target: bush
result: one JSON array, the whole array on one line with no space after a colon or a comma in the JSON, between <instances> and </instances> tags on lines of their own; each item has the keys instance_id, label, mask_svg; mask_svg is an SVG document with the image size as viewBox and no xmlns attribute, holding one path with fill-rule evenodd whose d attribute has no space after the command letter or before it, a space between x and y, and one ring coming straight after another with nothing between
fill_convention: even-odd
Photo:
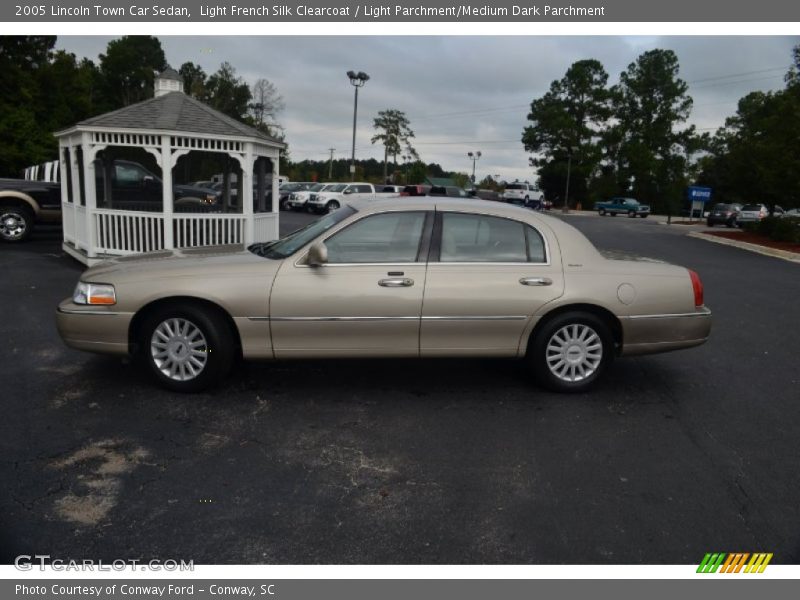
<instances>
[{"instance_id":1,"label":"bush","mask_svg":"<svg viewBox=\"0 0 800 600\"><path fill-rule=\"evenodd\" d=\"M778 218L772 227L769 237L775 241L781 242L800 243L800 218L792 217L785 217L783 218Z\"/></svg>"},{"instance_id":2,"label":"bush","mask_svg":"<svg viewBox=\"0 0 800 600\"><path fill-rule=\"evenodd\" d=\"M763 219L757 223L756 229L756 233L771 238L774 230L777 225L781 220L777 217L773 216L768 216Z\"/></svg>"}]
</instances>

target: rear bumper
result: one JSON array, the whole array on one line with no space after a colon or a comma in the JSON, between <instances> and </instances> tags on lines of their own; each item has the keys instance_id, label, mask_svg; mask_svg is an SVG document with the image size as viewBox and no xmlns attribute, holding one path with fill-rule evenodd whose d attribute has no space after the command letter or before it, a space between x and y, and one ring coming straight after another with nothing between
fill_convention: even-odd
<instances>
[{"instance_id":1,"label":"rear bumper","mask_svg":"<svg viewBox=\"0 0 800 600\"><path fill-rule=\"evenodd\" d=\"M691 313L629 316L621 317L623 343L621 354L625 356L658 353L693 347L703 344L709 338L712 322L711 311L704 306Z\"/></svg>"},{"instance_id":2,"label":"rear bumper","mask_svg":"<svg viewBox=\"0 0 800 600\"><path fill-rule=\"evenodd\" d=\"M108 307L96 307L77 305L68 299L59 304L56 314L56 321L58 332L67 346L80 350L98 353L124 355L129 354L129 346L128 339L130 323L134 313L115 312Z\"/></svg>"}]
</instances>

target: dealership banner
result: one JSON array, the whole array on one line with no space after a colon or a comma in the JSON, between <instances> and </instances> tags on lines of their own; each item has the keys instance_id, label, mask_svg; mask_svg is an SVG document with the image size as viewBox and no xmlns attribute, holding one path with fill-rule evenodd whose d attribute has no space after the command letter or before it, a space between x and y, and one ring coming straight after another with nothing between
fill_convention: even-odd
<instances>
[{"instance_id":1,"label":"dealership banner","mask_svg":"<svg viewBox=\"0 0 800 600\"><path fill-rule=\"evenodd\" d=\"M682 597L698 597L698 581L691 579L663 580L549 580L545 579L519 580L370 580L354 579L286 580L203 580L169 579L131 580L26 579L0 581L0 598L11 599L84 600L94 598L104 600L150 600L161 598L176 600L229 600L251 598L266 600L415 600L454 598L461 600L485 600L490 597L509 600L558 597L588 598L623 597L671 600ZM723 578L715 581L705 580L700 586L709 597L723 597L727 600L761 597L795 597L796 581L775 579L749 580ZM576 574L580 572L580 567L575 567Z\"/></svg>"},{"instance_id":2,"label":"dealership banner","mask_svg":"<svg viewBox=\"0 0 800 600\"><path fill-rule=\"evenodd\" d=\"M0 17L7 22L288 22L506 22L534 23L581 22L800 22L800 3L783 0L762 0L755 2L744 0L672 0L668 2L643 2L639 0L549 0L545 3L502 0L472 3L455 0L401 0L362 2L351 0L311 0L275 3L255 0L218 1L176 0L62 0L56 1L20 0L0 5Z\"/></svg>"}]
</instances>

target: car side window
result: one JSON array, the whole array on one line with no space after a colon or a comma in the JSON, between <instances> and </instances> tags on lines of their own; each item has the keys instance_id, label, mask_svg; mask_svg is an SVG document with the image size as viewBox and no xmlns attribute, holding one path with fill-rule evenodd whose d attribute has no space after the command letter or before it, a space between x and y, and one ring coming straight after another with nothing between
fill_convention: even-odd
<instances>
[{"instance_id":1,"label":"car side window","mask_svg":"<svg viewBox=\"0 0 800 600\"><path fill-rule=\"evenodd\" d=\"M370 193L371 191L370 186L366 185L358 185L360 186L356 186L356 188L355 192L358 193Z\"/></svg>"},{"instance_id":2,"label":"car side window","mask_svg":"<svg viewBox=\"0 0 800 600\"><path fill-rule=\"evenodd\" d=\"M455 213L443 213L442 220L440 262L529 262L528 248L529 240L528 227L517 221L493 216ZM539 234L533 230L532 239L534 252L531 257L534 262L543 262L544 243ZM537 242L542 247L536 251Z\"/></svg>"},{"instance_id":3,"label":"car side window","mask_svg":"<svg viewBox=\"0 0 800 600\"><path fill-rule=\"evenodd\" d=\"M416 262L425 220L425 211L417 212L392 212L366 217L333 235L325 241L328 252L328 264L359 263L403 263Z\"/></svg>"},{"instance_id":4,"label":"car side window","mask_svg":"<svg viewBox=\"0 0 800 600\"><path fill-rule=\"evenodd\" d=\"M115 174L117 183L124 185L130 185L137 184L143 181L145 174L140 168L127 165L115 164Z\"/></svg>"},{"instance_id":5,"label":"car side window","mask_svg":"<svg viewBox=\"0 0 800 600\"><path fill-rule=\"evenodd\" d=\"M527 225L524 225L525 231L527 251L528 261L536 263L543 263L547 262L545 243L541 233L532 227Z\"/></svg>"}]
</instances>

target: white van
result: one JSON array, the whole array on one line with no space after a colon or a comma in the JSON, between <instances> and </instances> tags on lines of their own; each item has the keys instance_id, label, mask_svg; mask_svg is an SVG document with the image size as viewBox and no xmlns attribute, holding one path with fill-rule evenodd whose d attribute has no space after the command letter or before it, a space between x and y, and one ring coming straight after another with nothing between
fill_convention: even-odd
<instances>
[{"instance_id":1,"label":"white van","mask_svg":"<svg viewBox=\"0 0 800 600\"><path fill-rule=\"evenodd\" d=\"M507 184L501 198L506 202L523 204L525 206L529 206L535 204L539 205L544 198L537 186L526 182L520 182L517 181Z\"/></svg>"}]
</instances>

